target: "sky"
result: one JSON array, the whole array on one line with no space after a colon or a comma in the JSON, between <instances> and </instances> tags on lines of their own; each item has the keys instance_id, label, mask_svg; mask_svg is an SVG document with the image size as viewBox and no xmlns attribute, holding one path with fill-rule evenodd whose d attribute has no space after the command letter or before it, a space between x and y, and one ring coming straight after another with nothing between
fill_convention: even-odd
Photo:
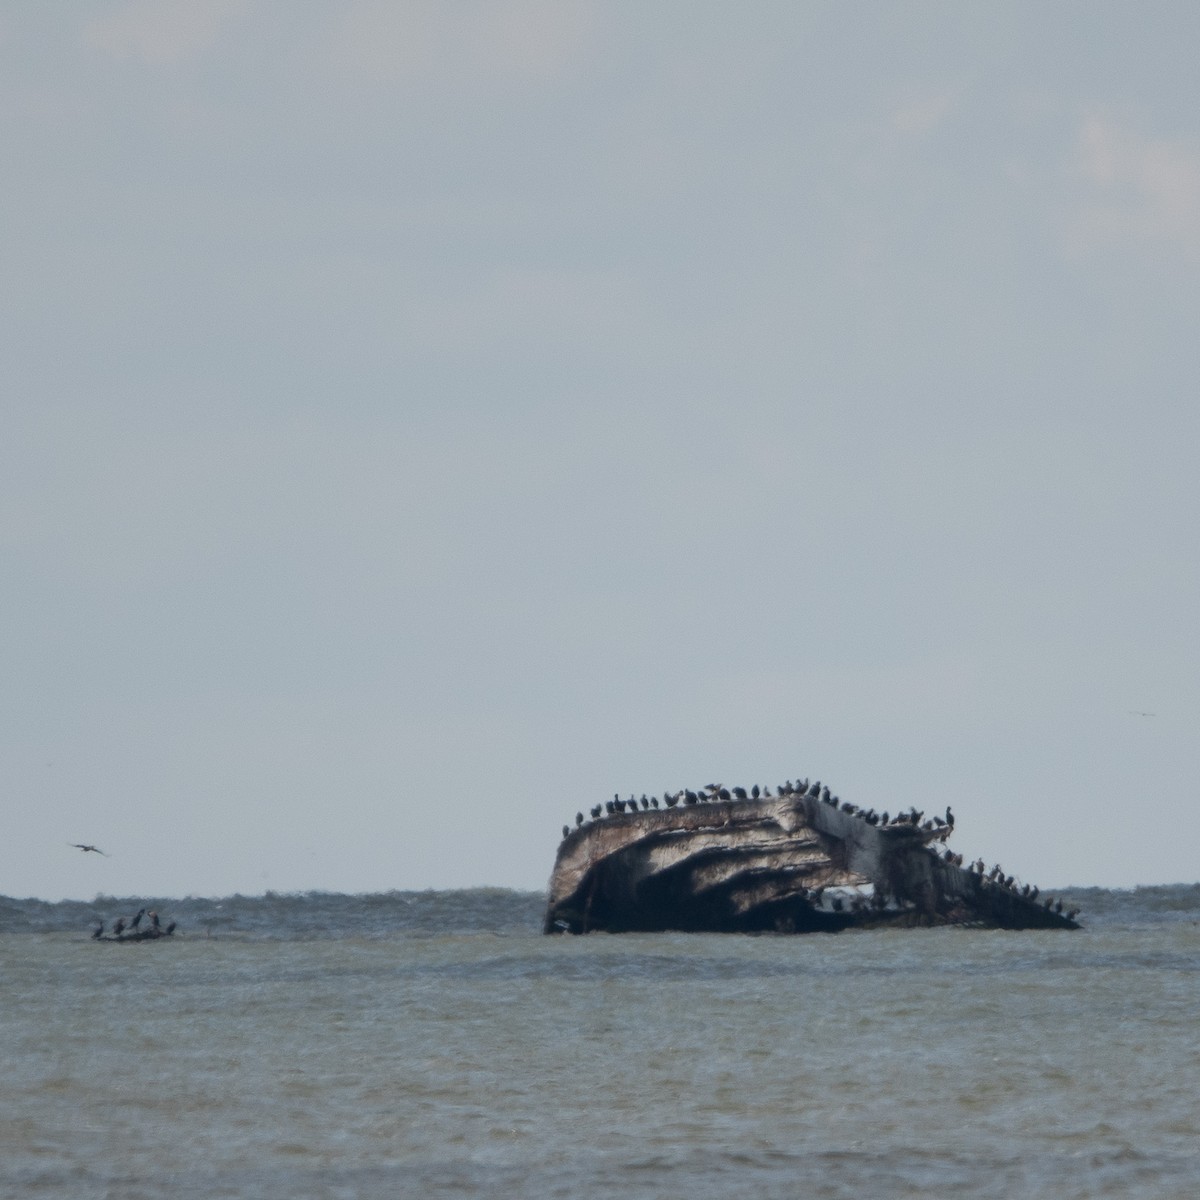
<instances>
[{"instance_id":1,"label":"sky","mask_svg":"<svg viewBox=\"0 0 1200 1200\"><path fill-rule=\"evenodd\" d=\"M1200 878L1196 793L1200 689L1198 515L1200 240L1200 8L1193 3L703 3L537 0L443 3L289 0L13 0L0 6L0 705L0 894L41 899L547 885L563 823L611 795L816 778L860 806L956 810L955 848L1045 887L1170 883Z\"/></svg>"}]
</instances>

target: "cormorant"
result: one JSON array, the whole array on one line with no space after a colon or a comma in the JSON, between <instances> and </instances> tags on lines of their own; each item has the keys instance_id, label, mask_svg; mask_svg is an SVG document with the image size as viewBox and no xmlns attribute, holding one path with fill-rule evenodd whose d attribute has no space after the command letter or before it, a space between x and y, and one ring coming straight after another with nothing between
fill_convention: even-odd
<instances>
[{"instance_id":1,"label":"cormorant","mask_svg":"<svg viewBox=\"0 0 1200 1200\"><path fill-rule=\"evenodd\" d=\"M598 804L590 810L590 814L593 819L598 819L602 813L603 809L601 805Z\"/></svg>"},{"instance_id":2,"label":"cormorant","mask_svg":"<svg viewBox=\"0 0 1200 1200\"><path fill-rule=\"evenodd\" d=\"M751 799L758 799L761 794L760 786L756 784L752 788L750 793Z\"/></svg>"},{"instance_id":3,"label":"cormorant","mask_svg":"<svg viewBox=\"0 0 1200 1200\"><path fill-rule=\"evenodd\" d=\"M678 804L679 798L679 794L667 794L664 798L668 808L673 808Z\"/></svg>"},{"instance_id":4,"label":"cormorant","mask_svg":"<svg viewBox=\"0 0 1200 1200\"><path fill-rule=\"evenodd\" d=\"M697 794L689 789L685 791L685 802L689 805L694 805L698 803L698 798Z\"/></svg>"},{"instance_id":5,"label":"cormorant","mask_svg":"<svg viewBox=\"0 0 1200 1200\"><path fill-rule=\"evenodd\" d=\"M136 931L146 910L141 908L132 920L129 927L132 931Z\"/></svg>"},{"instance_id":6,"label":"cormorant","mask_svg":"<svg viewBox=\"0 0 1200 1200\"><path fill-rule=\"evenodd\" d=\"M643 810L648 810L650 807L650 801L644 793L640 799L641 806Z\"/></svg>"},{"instance_id":7,"label":"cormorant","mask_svg":"<svg viewBox=\"0 0 1200 1200\"><path fill-rule=\"evenodd\" d=\"M84 852L94 852L107 857L109 855L94 845L88 844L77 844L70 844L72 847L81 849Z\"/></svg>"},{"instance_id":8,"label":"cormorant","mask_svg":"<svg viewBox=\"0 0 1200 1200\"><path fill-rule=\"evenodd\" d=\"M660 807L657 797L651 797L650 802L650 807L656 810Z\"/></svg>"},{"instance_id":9,"label":"cormorant","mask_svg":"<svg viewBox=\"0 0 1200 1200\"><path fill-rule=\"evenodd\" d=\"M947 825L953 828L955 823L954 816L950 806L947 805L945 820Z\"/></svg>"},{"instance_id":10,"label":"cormorant","mask_svg":"<svg viewBox=\"0 0 1200 1200\"><path fill-rule=\"evenodd\" d=\"M728 801L732 798L730 792L726 788L722 787L718 790L717 795L721 801Z\"/></svg>"},{"instance_id":11,"label":"cormorant","mask_svg":"<svg viewBox=\"0 0 1200 1200\"><path fill-rule=\"evenodd\" d=\"M114 926L113 933L119 938L122 934L125 928L125 923L123 918L118 918Z\"/></svg>"},{"instance_id":12,"label":"cormorant","mask_svg":"<svg viewBox=\"0 0 1200 1200\"><path fill-rule=\"evenodd\" d=\"M739 786L732 789L733 796L741 800L744 800L748 798L748 794L745 788ZM754 792L754 798L757 798L759 788L755 787Z\"/></svg>"},{"instance_id":13,"label":"cormorant","mask_svg":"<svg viewBox=\"0 0 1200 1200\"><path fill-rule=\"evenodd\" d=\"M577 827L582 826L584 819L582 812L577 812L576 816L575 821Z\"/></svg>"},{"instance_id":14,"label":"cormorant","mask_svg":"<svg viewBox=\"0 0 1200 1200\"><path fill-rule=\"evenodd\" d=\"M570 830L569 825L564 825L562 828L562 838L565 840L569 836Z\"/></svg>"}]
</instances>

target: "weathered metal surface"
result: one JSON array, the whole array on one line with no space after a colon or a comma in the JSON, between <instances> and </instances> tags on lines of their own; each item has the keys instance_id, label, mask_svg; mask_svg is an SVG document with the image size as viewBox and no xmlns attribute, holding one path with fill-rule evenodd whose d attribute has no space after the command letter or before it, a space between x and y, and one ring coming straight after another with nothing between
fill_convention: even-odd
<instances>
[{"instance_id":1,"label":"weathered metal surface","mask_svg":"<svg viewBox=\"0 0 1200 1200\"><path fill-rule=\"evenodd\" d=\"M996 867L989 878L980 865L967 868L943 846L954 826L936 819L921 824L909 818L884 824L877 817L837 803L836 797L797 791L756 799L712 798L666 807L609 812L566 832L552 873L544 932L693 930L801 932L888 925L970 924L1008 928L1079 928L1073 918L1041 901L1036 889L1020 889Z\"/></svg>"}]
</instances>

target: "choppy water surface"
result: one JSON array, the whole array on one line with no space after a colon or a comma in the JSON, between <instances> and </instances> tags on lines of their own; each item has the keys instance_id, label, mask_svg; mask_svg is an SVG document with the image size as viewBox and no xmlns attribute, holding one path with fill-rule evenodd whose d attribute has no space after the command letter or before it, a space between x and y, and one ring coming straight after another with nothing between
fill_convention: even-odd
<instances>
[{"instance_id":1,"label":"choppy water surface","mask_svg":"<svg viewBox=\"0 0 1200 1200\"><path fill-rule=\"evenodd\" d=\"M0 900L0 1195L150 1198L459 1196L834 1197L887 1196L1196 1197L1200 1182L1200 886L1068 893L1089 927L1083 932L886 931L792 937L677 935L541 937L542 896L493 891L345 896L317 895L175 901L108 900L76 905ZM171 940L123 946L89 941L90 917L128 916L147 903L179 921L181 933Z\"/></svg>"}]
</instances>

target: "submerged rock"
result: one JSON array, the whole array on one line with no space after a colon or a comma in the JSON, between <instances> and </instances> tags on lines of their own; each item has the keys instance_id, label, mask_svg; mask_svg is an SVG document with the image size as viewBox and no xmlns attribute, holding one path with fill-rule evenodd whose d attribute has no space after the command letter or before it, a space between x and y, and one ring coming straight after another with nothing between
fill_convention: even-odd
<instances>
[{"instance_id":1,"label":"submerged rock","mask_svg":"<svg viewBox=\"0 0 1200 1200\"><path fill-rule=\"evenodd\" d=\"M1020 888L997 867L986 875L981 861L964 869L960 857L942 848L953 830L952 815L923 822L915 812L890 821L837 802L826 790L788 790L758 799L736 798L715 784L711 796L687 792L661 809L618 808L564 834L551 877L544 932L609 931L809 932L864 927L958 924L1013 929L1078 928L1073 913L1064 915L1030 887Z\"/></svg>"}]
</instances>

